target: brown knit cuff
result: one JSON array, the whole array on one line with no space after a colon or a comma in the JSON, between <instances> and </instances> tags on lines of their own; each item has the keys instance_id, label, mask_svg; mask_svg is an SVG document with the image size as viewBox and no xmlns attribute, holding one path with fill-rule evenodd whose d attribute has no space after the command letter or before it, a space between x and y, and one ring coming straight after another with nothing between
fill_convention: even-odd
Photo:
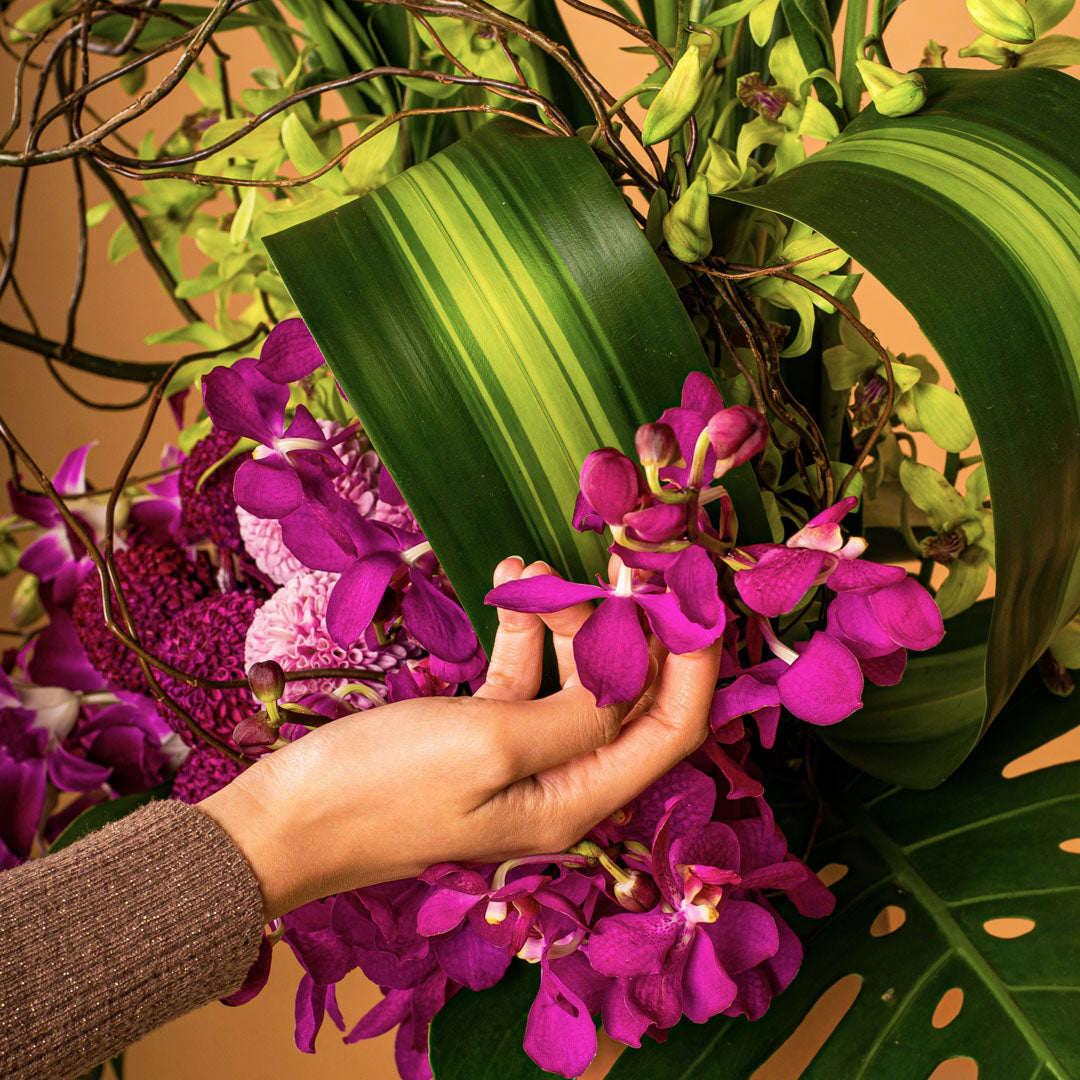
<instances>
[{"instance_id":1,"label":"brown knit cuff","mask_svg":"<svg viewBox=\"0 0 1080 1080\"><path fill-rule=\"evenodd\" d=\"M262 933L263 905L258 882L243 856L217 824L193 806L162 799L63 850L0 874L0 1070L7 1080L64 1080L114 1055L157 1026L192 1009L236 990L256 957Z\"/></svg>"}]
</instances>

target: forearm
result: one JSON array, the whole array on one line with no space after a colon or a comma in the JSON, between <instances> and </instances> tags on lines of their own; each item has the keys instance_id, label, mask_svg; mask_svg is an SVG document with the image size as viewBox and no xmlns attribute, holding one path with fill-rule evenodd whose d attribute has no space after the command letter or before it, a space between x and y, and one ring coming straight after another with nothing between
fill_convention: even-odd
<instances>
[{"instance_id":1,"label":"forearm","mask_svg":"<svg viewBox=\"0 0 1080 1080\"><path fill-rule=\"evenodd\" d=\"M0 874L0 1060L6 1080L64 1080L110 1057L162 1023L235 990L257 955L263 920L263 901L256 878L235 845L209 817L183 804L161 800L59 852Z\"/></svg>"}]
</instances>

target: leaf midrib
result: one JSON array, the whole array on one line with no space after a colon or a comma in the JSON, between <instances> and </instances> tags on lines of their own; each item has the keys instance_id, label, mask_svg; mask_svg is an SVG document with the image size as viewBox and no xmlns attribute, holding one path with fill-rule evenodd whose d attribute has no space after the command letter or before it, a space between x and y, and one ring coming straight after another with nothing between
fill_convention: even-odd
<instances>
[{"instance_id":1,"label":"leaf midrib","mask_svg":"<svg viewBox=\"0 0 1080 1080\"><path fill-rule=\"evenodd\" d=\"M1038 1060L1055 1071L1060 1080L1069 1080L1068 1072L1028 1018L1013 996L1011 991L953 916L948 906L910 862L905 849L892 840L863 807L852 803L845 803L843 808L846 816L860 831L892 870L895 877L924 909L956 952L968 963L976 975L1014 1023L1018 1032L1031 1047Z\"/></svg>"}]
</instances>

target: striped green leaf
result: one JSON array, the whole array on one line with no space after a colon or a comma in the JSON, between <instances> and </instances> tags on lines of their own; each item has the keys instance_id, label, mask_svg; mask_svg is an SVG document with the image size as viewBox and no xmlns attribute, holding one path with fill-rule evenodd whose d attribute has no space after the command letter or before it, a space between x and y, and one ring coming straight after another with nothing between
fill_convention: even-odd
<instances>
[{"instance_id":1,"label":"striped green leaf","mask_svg":"<svg viewBox=\"0 0 1080 1080\"><path fill-rule=\"evenodd\" d=\"M494 632L493 612L482 604L495 562L509 554L545 559L565 576L585 581L606 566L603 545L594 533L577 534L570 526L581 462L595 448L608 444L632 453L635 428L678 400L685 375L707 365L700 343L666 275L607 175L584 140L544 135L513 122L494 122L341 209L266 238L268 250L346 394L424 529L486 645ZM768 526L752 475L746 467L730 480L744 535L768 538Z\"/></svg>"},{"instance_id":2,"label":"striped green leaf","mask_svg":"<svg viewBox=\"0 0 1080 1080\"><path fill-rule=\"evenodd\" d=\"M1080 82L1056 71L1028 70L987 73L926 69L930 100L920 113L897 119L882 118L871 105L829 146L763 189L724 196L803 221L839 245L870 271L915 315L952 375L974 422L988 473L997 539L997 592L985 657L985 696L969 694L962 714L951 714L949 724L970 736L954 739L952 757L943 760L941 743L926 742L925 778L946 776L985 730L1053 634L1080 606L1080 212ZM834 729L838 746L887 727L914 752L920 736L954 692L953 681L943 673L925 706L894 719L891 695L883 694L850 724ZM859 764L885 774L891 769L890 748L866 743Z\"/></svg>"},{"instance_id":3,"label":"striped green leaf","mask_svg":"<svg viewBox=\"0 0 1080 1080\"><path fill-rule=\"evenodd\" d=\"M1080 803L1080 764L1074 761L1006 779L1003 768L1067 730L1077 719L1075 703L1051 696L1034 679L1018 693L995 728L947 785L926 793L886 787L863 776L829 802L809 860L812 870L834 867L836 910L826 920L804 920L785 904L782 911L804 943L804 963L794 982L756 1023L719 1016L702 1026L683 1021L664 1045L652 1043L625 1052L608 1075L613 1080L748 1080L792 1035L822 995L846 976L858 977L858 992L837 1026L800 1075L803 1080L924 1080L945 1059L970 1056L977 1062L979 1080L1068 1080L1080 1075L1080 1027L1075 1022L1080 976L1075 960L1080 944L1080 857L1059 845L1076 838ZM814 816L795 792L788 807L774 797L779 779L768 790L793 846L797 849ZM948 1024L931 1023L942 997L955 986L964 993L959 1013ZM1026 919L1029 932L1012 938L995 935L994 919ZM899 908L890 924L876 922L886 907Z\"/></svg>"}]
</instances>

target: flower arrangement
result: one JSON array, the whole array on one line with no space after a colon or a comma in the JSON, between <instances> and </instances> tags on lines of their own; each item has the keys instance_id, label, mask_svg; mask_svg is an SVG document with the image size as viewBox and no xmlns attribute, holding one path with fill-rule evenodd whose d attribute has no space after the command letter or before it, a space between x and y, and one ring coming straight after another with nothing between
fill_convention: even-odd
<instances>
[{"instance_id":1,"label":"flower arrangement","mask_svg":"<svg viewBox=\"0 0 1080 1080\"><path fill-rule=\"evenodd\" d=\"M0 542L3 572L19 575L0 683L0 870L58 847L154 797L199 801L255 760L347 714L407 698L471 693L483 683L496 609L548 613L585 601L596 605L572 643L578 675L600 706L636 701L661 655L722 647L708 738L690 757L569 848L488 866L450 865L307 904L269 925L258 961L230 1005L258 994L282 940L301 961L295 1042L310 1053L327 1016L350 1043L394 1029L403 1080L473 1076L493 1061L510 1076L581 1076L597 1053L597 1025L628 1050L611 1077L686 1077L705 1062L750 1076L838 978L856 969L868 986L852 1007L860 1028L831 1041L803 1075L924 1075L951 1052L992 1061L1007 1043L1019 1074L1067 1075L1077 1038L1057 1021L1078 974L1049 955L1077 875L1064 845L1077 767L1005 783L1002 767L1076 721L1071 670L1079 667L1080 433L1080 161L1076 81L1053 70L1080 61L1080 42L1052 31L1073 7L1062 0L968 0L978 37L964 50L1001 71L951 70L933 41L918 71L893 70L883 36L898 3L848 0L836 49L840 4L771 0L570 7L617 25L658 63L642 84L614 94L583 65L551 3L424 0L100 7L47 2L13 24L25 64L48 41L59 102L33 101L24 150L0 149L0 165L76 164L82 234L119 215L110 256L142 252L186 322L153 340L200 350L161 366L106 360L74 347L77 284L64 342L0 325L0 338L58 363L146 387L147 419L120 474L106 490L87 486L88 446L71 451L50 479L3 417L0 433L15 465ZM890 351L859 317L852 257L883 279L923 322L960 392L924 357ZM175 131L130 149L113 136L183 80L200 104ZM82 135L89 97L118 80L133 95L160 56L180 52L172 74ZM258 32L273 63L237 93L218 36ZM348 1025L334 987L357 967L384 991L381 1003ZM153 476L130 477L164 400L179 424ZM995 917L1036 914L1022 973L989 928ZM490 587L492 565L513 549L547 561L549 572ZM874 918L899 903L910 924L897 952ZM927 1026L950 986L967 995L959 1017ZM0 288L14 287L22 194ZM86 206L84 171L105 185L110 202ZM197 276L181 273L186 239L206 258ZM44 149L43 132L63 115L69 139Z\"/></svg>"}]
</instances>

